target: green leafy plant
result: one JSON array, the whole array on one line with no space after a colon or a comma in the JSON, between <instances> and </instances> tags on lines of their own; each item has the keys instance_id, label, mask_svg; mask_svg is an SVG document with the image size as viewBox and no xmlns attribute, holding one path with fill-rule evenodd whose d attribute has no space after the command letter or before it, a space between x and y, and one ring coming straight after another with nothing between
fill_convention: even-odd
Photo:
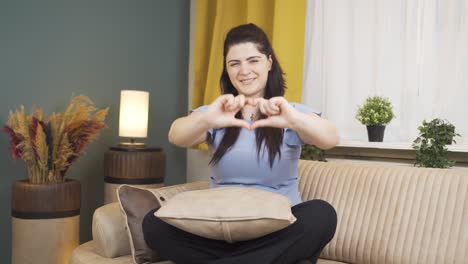
<instances>
[{"instance_id":1,"label":"green leafy plant","mask_svg":"<svg viewBox=\"0 0 468 264\"><path fill-rule=\"evenodd\" d=\"M356 116L356 119L360 121L364 125L368 126L385 125L389 123L395 116L393 112L393 108L391 102L387 98L378 96L373 96L367 98L362 106L359 106Z\"/></svg>"},{"instance_id":2,"label":"green leafy plant","mask_svg":"<svg viewBox=\"0 0 468 264\"><path fill-rule=\"evenodd\" d=\"M302 149L301 156L300 158L306 160L315 160L320 161L327 162L325 155L325 151L319 148L314 145L304 145Z\"/></svg>"},{"instance_id":3,"label":"green leafy plant","mask_svg":"<svg viewBox=\"0 0 468 264\"><path fill-rule=\"evenodd\" d=\"M413 147L416 151L416 159L415 166L437 168L448 168L454 165L455 161L448 160L448 148L445 146L456 142L454 138L461 135L455 132L455 126L448 121L437 118L429 122L423 119L422 125L418 127L419 135L413 142Z\"/></svg>"}]
</instances>

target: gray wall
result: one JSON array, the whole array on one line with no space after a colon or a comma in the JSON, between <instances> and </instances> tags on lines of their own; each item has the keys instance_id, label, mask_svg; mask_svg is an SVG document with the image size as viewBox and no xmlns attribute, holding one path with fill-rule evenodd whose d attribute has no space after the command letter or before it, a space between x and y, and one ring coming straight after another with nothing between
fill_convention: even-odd
<instances>
[{"instance_id":1,"label":"gray wall","mask_svg":"<svg viewBox=\"0 0 468 264\"><path fill-rule=\"evenodd\" d=\"M124 89L142 89L150 91L150 112L148 145L164 147L167 157L166 185L185 182L186 159L185 150L172 147L166 139L170 121L187 112L187 80L189 37L189 1L177 0L136 0L34 1L0 1L0 124L6 124L9 111L23 104L29 110L32 105L42 106L46 112L63 111L72 95L86 94L100 107L111 106L107 121L109 127L88 148L85 154L71 168L67 177L81 180L82 187L82 204L80 232L82 242L91 239L91 220L94 209L101 205L103 200L103 154L109 147L118 143L118 118L119 90ZM11 253L11 237L10 206L11 186L14 181L27 177L24 164L21 160L13 161L8 150L7 136L1 132L0 139L0 258L2 263L10 263Z\"/></svg>"}]
</instances>

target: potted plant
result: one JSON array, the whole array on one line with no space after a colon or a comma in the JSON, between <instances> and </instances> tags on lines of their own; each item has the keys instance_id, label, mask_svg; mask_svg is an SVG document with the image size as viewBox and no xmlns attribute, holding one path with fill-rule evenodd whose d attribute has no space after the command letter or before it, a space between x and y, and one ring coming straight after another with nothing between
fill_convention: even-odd
<instances>
[{"instance_id":1,"label":"potted plant","mask_svg":"<svg viewBox=\"0 0 468 264\"><path fill-rule=\"evenodd\" d=\"M455 126L448 121L436 118L429 122L423 119L422 125L418 127L419 135L413 142L413 147L416 151L416 159L415 166L435 168L448 168L453 166L455 162L448 159L448 150L446 146L456 142L454 138L461 135L455 132Z\"/></svg>"},{"instance_id":2,"label":"potted plant","mask_svg":"<svg viewBox=\"0 0 468 264\"><path fill-rule=\"evenodd\" d=\"M300 158L306 160L315 160L320 161L327 162L325 155L325 151L321 149L314 145L309 145L307 144L302 147L301 156Z\"/></svg>"},{"instance_id":3,"label":"potted plant","mask_svg":"<svg viewBox=\"0 0 468 264\"><path fill-rule=\"evenodd\" d=\"M393 108L391 102L387 98L378 96L373 96L367 98L362 106L359 106L356 116L356 119L360 121L364 125L366 125L368 133L368 140L371 142L383 142L385 127L395 116L393 112Z\"/></svg>"},{"instance_id":4,"label":"potted plant","mask_svg":"<svg viewBox=\"0 0 468 264\"><path fill-rule=\"evenodd\" d=\"M20 158L26 163L28 179L17 181L13 184L11 205L12 209L12 263L28 263L32 261L39 263L67 263L72 251L79 243L79 226L80 198L81 188L78 180L65 179L67 171L83 152L85 148L97 135L100 130L106 126L104 122L109 108L98 110L89 98L82 96L75 96L71 101L64 113L55 113L46 119L41 109L37 108L27 115L23 106L18 110L10 112L8 122L3 128L10 140L10 150L14 159Z\"/></svg>"}]
</instances>

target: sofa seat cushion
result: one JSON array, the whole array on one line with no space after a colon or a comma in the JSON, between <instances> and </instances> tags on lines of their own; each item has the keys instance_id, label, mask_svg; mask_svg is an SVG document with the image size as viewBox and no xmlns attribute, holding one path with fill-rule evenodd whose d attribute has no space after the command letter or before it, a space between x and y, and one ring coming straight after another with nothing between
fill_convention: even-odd
<instances>
[{"instance_id":1,"label":"sofa seat cushion","mask_svg":"<svg viewBox=\"0 0 468 264\"><path fill-rule=\"evenodd\" d=\"M317 262L317 264L349 264L345 262L336 261L332 260L322 259L319 258Z\"/></svg>"},{"instance_id":2,"label":"sofa seat cushion","mask_svg":"<svg viewBox=\"0 0 468 264\"><path fill-rule=\"evenodd\" d=\"M115 258L107 258L100 255L95 252L95 241L88 241L78 247L74 250L70 259L70 264L134 264L133 259L131 255L127 255ZM171 261L162 261L154 263L161 264L176 264Z\"/></svg>"}]
</instances>

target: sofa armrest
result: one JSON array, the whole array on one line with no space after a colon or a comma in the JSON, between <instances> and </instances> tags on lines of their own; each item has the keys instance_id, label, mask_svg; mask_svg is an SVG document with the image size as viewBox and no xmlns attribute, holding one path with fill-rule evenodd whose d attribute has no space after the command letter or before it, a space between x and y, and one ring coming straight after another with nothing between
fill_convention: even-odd
<instances>
[{"instance_id":1,"label":"sofa armrest","mask_svg":"<svg viewBox=\"0 0 468 264\"><path fill-rule=\"evenodd\" d=\"M93 216L92 231L93 241L94 239L96 253L104 257L113 258L131 254L129 235L127 229L127 224L119 203L115 202L100 207L95 211ZM175 185L159 188L148 188L155 196L160 204L161 206L169 199L180 192L210 188L208 181L201 181L199 182L195 182Z\"/></svg>"},{"instance_id":2,"label":"sofa armrest","mask_svg":"<svg viewBox=\"0 0 468 264\"><path fill-rule=\"evenodd\" d=\"M119 204L116 202L102 206L94 211L92 226L92 234L95 245L96 253L104 257L113 258L131 254L129 239L126 229L125 219L121 212Z\"/></svg>"}]
</instances>

